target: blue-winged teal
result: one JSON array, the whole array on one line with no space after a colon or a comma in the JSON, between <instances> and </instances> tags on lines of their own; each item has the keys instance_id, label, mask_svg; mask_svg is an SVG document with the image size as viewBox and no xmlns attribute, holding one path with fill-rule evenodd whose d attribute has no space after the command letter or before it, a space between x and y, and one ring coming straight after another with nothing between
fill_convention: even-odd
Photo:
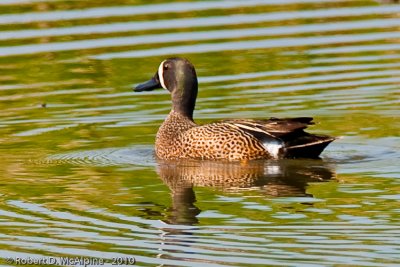
<instances>
[{"instance_id":1,"label":"blue-winged teal","mask_svg":"<svg viewBox=\"0 0 400 267\"><path fill-rule=\"evenodd\" d=\"M180 159L184 158L226 160L234 161L239 160L294 158L317 158L326 146L336 138L330 136L309 134L303 131L308 125L312 124L312 118L306 117L282 119L272 118L265 120L247 120L239 119L222 121L204 125L197 125L193 120L193 113L198 90L197 76L193 65L188 60L181 58L170 58L161 62L157 72L150 81L136 86L135 91L149 91L161 87L169 91L172 96L172 110L159 129L156 138L155 149L157 157L164 159Z\"/></svg>"}]
</instances>

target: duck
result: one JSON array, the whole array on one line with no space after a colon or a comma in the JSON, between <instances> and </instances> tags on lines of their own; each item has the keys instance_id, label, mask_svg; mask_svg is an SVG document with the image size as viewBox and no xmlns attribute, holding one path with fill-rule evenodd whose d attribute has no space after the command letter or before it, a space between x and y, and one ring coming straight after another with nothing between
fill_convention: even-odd
<instances>
[{"instance_id":1,"label":"duck","mask_svg":"<svg viewBox=\"0 0 400 267\"><path fill-rule=\"evenodd\" d=\"M313 117L278 118L272 117L265 119L229 119L201 125L195 123L193 117L198 91L198 82L195 68L189 60L179 57L172 57L162 61L155 74L149 81L139 84L132 89L136 92L150 91L163 88L171 94L172 107L170 112L157 131L155 142L155 154L157 158L164 160L194 159L209 160L243 161L269 159L274 160L289 158L318 158L324 149L337 138L326 135L320 135L308 133L304 130L313 123Z\"/></svg>"}]
</instances>

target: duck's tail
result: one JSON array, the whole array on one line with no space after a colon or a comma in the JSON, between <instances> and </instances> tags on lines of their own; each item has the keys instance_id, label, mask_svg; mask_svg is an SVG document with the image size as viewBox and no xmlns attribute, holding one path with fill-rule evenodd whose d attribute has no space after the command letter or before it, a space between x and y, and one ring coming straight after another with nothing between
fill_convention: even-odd
<instances>
[{"instance_id":1,"label":"duck's tail","mask_svg":"<svg viewBox=\"0 0 400 267\"><path fill-rule=\"evenodd\" d=\"M329 136L323 135L318 135L308 134L310 135L303 136L301 141L297 140L296 144L290 145L286 147L286 153L285 157L290 158L318 158L324 149L333 141L337 139L337 138Z\"/></svg>"}]
</instances>

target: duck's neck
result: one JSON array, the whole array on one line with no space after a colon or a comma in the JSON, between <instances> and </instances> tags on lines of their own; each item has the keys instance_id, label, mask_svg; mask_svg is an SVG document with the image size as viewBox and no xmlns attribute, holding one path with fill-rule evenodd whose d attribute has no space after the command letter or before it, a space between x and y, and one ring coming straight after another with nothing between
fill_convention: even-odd
<instances>
[{"instance_id":1,"label":"duck's neck","mask_svg":"<svg viewBox=\"0 0 400 267\"><path fill-rule=\"evenodd\" d=\"M188 101L183 102L180 100L174 100L173 98L172 103L172 110L170 114L173 112L177 114L182 118L187 119L193 121L193 114L195 102L191 103Z\"/></svg>"},{"instance_id":2,"label":"duck's neck","mask_svg":"<svg viewBox=\"0 0 400 267\"><path fill-rule=\"evenodd\" d=\"M187 75L188 77L181 75L182 79L177 83L171 94L172 102L172 110L177 113L183 117L193 120L193 113L197 96L198 90L198 85L196 77L194 73L193 75Z\"/></svg>"}]
</instances>

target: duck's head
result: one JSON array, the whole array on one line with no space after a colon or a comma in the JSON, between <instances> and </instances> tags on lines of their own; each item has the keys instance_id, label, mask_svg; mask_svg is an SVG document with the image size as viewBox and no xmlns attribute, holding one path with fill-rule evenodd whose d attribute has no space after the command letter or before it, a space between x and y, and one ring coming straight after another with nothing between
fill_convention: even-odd
<instances>
[{"instance_id":1,"label":"duck's head","mask_svg":"<svg viewBox=\"0 0 400 267\"><path fill-rule=\"evenodd\" d=\"M173 110L191 119L192 119L198 88L197 76L193 65L186 59L176 57L178 58L169 58L161 62L157 72L155 74L150 80L144 83L137 85L134 89L135 92L150 91L159 88L163 88L170 91L173 105Z\"/></svg>"}]
</instances>

